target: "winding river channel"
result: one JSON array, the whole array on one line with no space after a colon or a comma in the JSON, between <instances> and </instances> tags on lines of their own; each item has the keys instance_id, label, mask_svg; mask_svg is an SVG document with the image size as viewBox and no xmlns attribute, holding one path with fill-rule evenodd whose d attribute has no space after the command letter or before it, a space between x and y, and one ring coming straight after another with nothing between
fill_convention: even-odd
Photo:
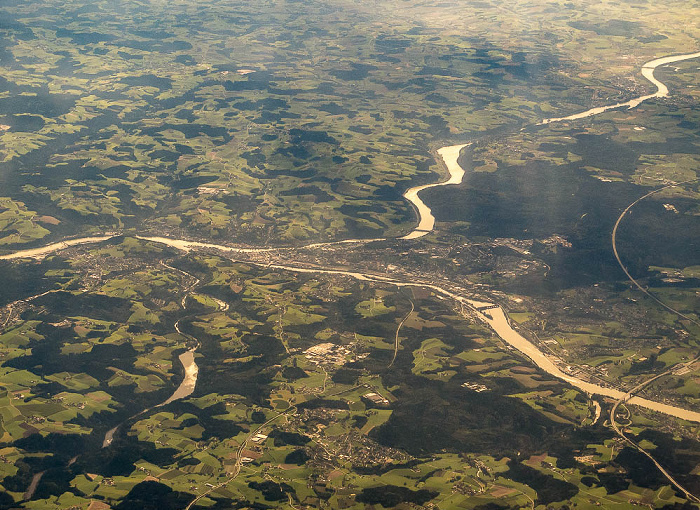
<instances>
[{"instance_id":1,"label":"winding river channel","mask_svg":"<svg viewBox=\"0 0 700 510\"><path fill-rule=\"evenodd\" d=\"M669 91L666 85L655 78L654 72L659 66L700 57L700 52L695 53L669 56L655 59L644 64L641 69L643 77L656 86L657 90L655 93L638 97L625 102L621 103L593 108L585 111L564 117L543 119L538 125L543 125L556 122L575 120L593 116L603 113L607 111L626 107L630 109L637 107L643 102L650 99L668 97Z\"/></svg>"},{"instance_id":2,"label":"winding river channel","mask_svg":"<svg viewBox=\"0 0 700 510\"><path fill-rule=\"evenodd\" d=\"M390 276L326 267L311 267L286 264L256 263L246 260L246 263L264 267L302 273L342 275L360 280L404 287L421 287L430 289L438 295L451 299L469 308L473 314L490 327L504 342L524 355L545 372L591 395L597 395L627 402L647 409L689 421L700 423L700 412L632 395L622 390L592 383L565 372L560 366L565 366L562 361L544 353L534 344L514 329L504 309L496 303L465 297L470 293L465 289L460 289L448 284L437 285L431 282L405 281ZM449 179L442 182L414 187L407 190L404 196L415 208L418 218L418 226L401 239L408 240L419 238L434 230L435 220L430 208L420 199L419 192L431 187L461 184L465 172L458 162L461 150L469 144L446 146L437 151L449 173ZM700 52L655 59L643 65L641 74L657 87L657 92L622 103L595 108L565 117L544 119L539 125L579 119L594 116L609 110L623 107L634 108L646 100L668 96L668 88L654 77L654 70L662 65L700 57ZM136 236L140 239L163 244L185 252L206 249L211 249L226 253L254 253L291 251L296 248L243 248L163 237ZM72 239L33 249L23 250L0 256L0 260L10 260L32 258L42 258L52 253L74 246L98 243L116 237L117 233L105 235ZM180 356L185 375L183 381L172 396L160 405L164 405L192 394L195 388L199 371L192 348ZM309 245L302 248L311 249L347 243L366 243L374 240L350 240ZM116 428L107 433L103 447L110 445Z\"/></svg>"},{"instance_id":3,"label":"winding river channel","mask_svg":"<svg viewBox=\"0 0 700 510\"><path fill-rule=\"evenodd\" d=\"M171 396L161 403L153 407L147 408L129 417L126 421L131 420L156 408L164 406L170 403L190 396L195 390L199 372L199 368L195 360L195 354L200 345L198 340L190 335L181 331L179 326L180 320L174 322L174 328L178 334L192 341L194 345L184 352L179 355L178 359L183 368L184 374L183 379ZM200 283L199 279L190 274L176 268L167 265L161 262L164 267L183 274L194 279L196 281L186 289L186 293L182 300L182 308L186 309L187 299L194 288ZM107 431L103 439L102 448L108 447L112 444L115 434L123 424L123 421L111 429ZM228 305L222 301L216 300L222 310L228 309Z\"/></svg>"},{"instance_id":4,"label":"winding river channel","mask_svg":"<svg viewBox=\"0 0 700 510\"><path fill-rule=\"evenodd\" d=\"M419 238L429 233L434 229L435 219L430 208L420 199L419 194L423 190L434 187L450 185L458 185L462 182L465 172L463 168L458 164L458 161L461 150L470 144L461 144L441 148L437 152L442 159L449 173L449 179L443 182L434 183L410 188L404 193L403 197L415 207L419 221L417 227L407 235L400 238L407 240Z\"/></svg>"}]
</instances>

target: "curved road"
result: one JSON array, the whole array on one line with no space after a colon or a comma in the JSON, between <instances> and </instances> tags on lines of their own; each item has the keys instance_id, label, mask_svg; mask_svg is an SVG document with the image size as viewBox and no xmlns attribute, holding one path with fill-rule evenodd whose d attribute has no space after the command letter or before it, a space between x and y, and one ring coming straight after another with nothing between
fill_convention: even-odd
<instances>
[{"instance_id":1,"label":"curved road","mask_svg":"<svg viewBox=\"0 0 700 510\"><path fill-rule=\"evenodd\" d=\"M610 422L613 429L623 440L651 460L659 471L677 488L690 500L696 502L700 502L699 498L690 492L675 479L649 452L633 441L618 427L615 418L618 406L629 400L632 395L640 391L654 381L671 373L682 365L690 365L699 359L696 358L691 361L673 366L667 370L639 384L623 396L623 397L616 401L610 412Z\"/></svg>"},{"instance_id":2,"label":"curved road","mask_svg":"<svg viewBox=\"0 0 700 510\"><path fill-rule=\"evenodd\" d=\"M685 182L664 186L648 193L631 203L619 216L614 226L612 233L612 246L615 258L627 277L638 289L664 308L680 317L700 326L700 322L692 318L673 308L665 303L639 284L635 278L633 278L619 256L616 243L617 239L617 231L620 224L625 215L639 202L655 194L667 189L696 181L698 179L694 179Z\"/></svg>"}]
</instances>

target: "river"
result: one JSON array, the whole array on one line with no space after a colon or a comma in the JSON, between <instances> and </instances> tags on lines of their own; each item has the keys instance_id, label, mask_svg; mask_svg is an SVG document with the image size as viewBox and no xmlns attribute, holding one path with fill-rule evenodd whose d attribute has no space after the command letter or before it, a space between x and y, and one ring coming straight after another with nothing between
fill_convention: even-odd
<instances>
[{"instance_id":1,"label":"river","mask_svg":"<svg viewBox=\"0 0 700 510\"><path fill-rule=\"evenodd\" d=\"M400 238L406 240L419 238L429 233L434 229L435 219L430 208L420 199L419 193L426 189L441 186L461 184L465 173L464 169L458 164L458 160L461 150L470 144L461 144L441 148L437 152L442 159L449 174L449 179L443 182L428 184L410 188L404 193L403 197L415 207L418 218L418 226L408 234Z\"/></svg>"},{"instance_id":2,"label":"river","mask_svg":"<svg viewBox=\"0 0 700 510\"><path fill-rule=\"evenodd\" d=\"M434 229L435 221L431 208L424 203L419 196L420 192L429 188L450 185L456 185L461 184L465 171L457 162L462 149L470 144L461 144L443 147L437 151L449 173L449 177L446 181L409 188L403 195L406 200L412 204L416 211L418 218L418 226L408 234L400 238L407 240L419 238L429 233ZM638 97L622 103L592 108L582 112L563 117L549 118L544 119L536 125L544 125L557 122L576 120L598 115L610 110L626 107L631 109L650 99L668 97L669 93L668 87L654 76L654 72L659 66L700 57L700 52L695 53L662 57L650 61L644 64L641 69L642 75L658 89L655 93Z\"/></svg>"},{"instance_id":3,"label":"river","mask_svg":"<svg viewBox=\"0 0 700 510\"><path fill-rule=\"evenodd\" d=\"M490 326L505 342L525 355L536 365L549 374L572 385L589 394L609 397L617 400L622 399L626 396L626 392L621 390L602 386L591 383L564 372L554 363L553 359L545 355L538 347L514 330L502 308L498 307L479 314L482 320ZM627 402L648 409L689 421L700 423L700 413L660 402L654 401L633 395ZM476 302L467 300L473 307ZM485 305L479 302L479 306Z\"/></svg>"},{"instance_id":4,"label":"river","mask_svg":"<svg viewBox=\"0 0 700 510\"><path fill-rule=\"evenodd\" d=\"M194 358L195 350L194 348L183 353L179 356L179 360L184 369L184 376L183 380L174 393L165 401L157 406L158 407L166 405L174 401L188 397L193 393L196 386L199 370Z\"/></svg>"},{"instance_id":5,"label":"river","mask_svg":"<svg viewBox=\"0 0 700 510\"><path fill-rule=\"evenodd\" d=\"M200 343L194 338L179 329L179 320L174 324L174 328L179 334L195 341L196 345L178 356L178 358L184 370L184 376L182 381L170 397L163 402L153 407L147 408L129 417L128 420L135 418L155 408L161 407L173 402L190 396L195 390L199 372L199 368L195 360L195 353ZM106 448L112 444L115 434L122 424L121 423L107 431L103 439L102 448ZM162 263L167 268L178 271L195 279L195 283L187 288L188 292L182 300L182 307L186 309L186 300L189 293L199 282L199 279L185 272ZM222 304L228 308L228 305L219 300L216 301L223 310Z\"/></svg>"},{"instance_id":6,"label":"river","mask_svg":"<svg viewBox=\"0 0 700 510\"><path fill-rule=\"evenodd\" d=\"M193 393L196 386L199 370L194 355L197 348L192 348L181 354L178 358L184 369L184 375L183 379L177 388L168 399L152 408L147 408L128 418L130 420L143 414L155 408L164 406L174 401L188 397ZM103 438L102 448L106 448L112 444L115 434L122 424L122 422L108 431Z\"/></svg>"},{"instance_id":7,"label":"river","mask_svg":"<svg viewBox=\"0 0 700 510\"><path fill-rule=\"evenodd\" d=\"M388 276L322 267L303 267L284 264L269 264L246 262L264 267L304 273L345 275L360 280L400 286L424 287L466 305L506 343L526 356L543 371L591 395L600 395L618 400L625 397L626 392L585 381L561 370L555 361L559 361L546 355L534 344L524 337L513 328L505 312L500 306L484 301L478 301L465 297L466 291L445 288L431 283L414 281L406 282ZM410 189L403 195L416 209L418 216L418 227L400 239L408 240L422 237L434 229L435 219L430 208L420 199L419 194L422 190L432 187L461 184L465 172L458 163L460 151L469 144L461 144L441 148L438 152L449 173L449 179L443 182L419 186ZM654 70L661 65L700 57L700 52L655 59L643 65L642 74L657 87L657 92L622 103L592 109L566 117L545 119L540 124L579 119L599 114L608 110L626 106L632 109L650 98L668 96L668 88L654 77ZM291 248L242 248L163 237L136 236L141 239L159 243L187 252L198 249L213 249L228 253L258 253L295 249ZM0 256L0 260L28 258L40 258L71 246L95 243L109 239L114 235L73 239L48 245L44 247L18 251L4 256ZM173 395L160 405L188 396L195 390L198 368L194 360L194 348L180 355L180 359L185 371L185 377ZM633 395L627 402L641 407L689 421L700 423L700 413ZM344 243L360 242L364 243L377 240L353 240L315 244L304 247L308 249ZM118 426L106 433L104 447L109 445ZM478 311L484 307L493 307L488 310Z\"/></svg>"},{"instance_id":8,"label":"river","mask_svg":"<svg viewBox=\"0 0 700 510\"><path fill-rule=\"evenodd\" d=\"M655 93L638 97L622 103L592 108L586 111L563 117L543 119L538 125L544 125L555 122L575 120L589 117L603 113L606 111L626 107L630 109L637 107L641 103L654 98L668 97L669 93L667 86L655 78L654 72L657 67L667 64L696 58L700 57L700 52L695 52L697 53L669 56L655 59L644 64L641 69L643 77L650 81L658 89Z\"/></svg>"},{"instance_id":9,"label":"river","mask_svg":"<svg viewBox=\"0 0 700 510\"><path fill-rule=\"evenodd\" d=\"M42 258L50 254L70 247L87 244L92 244L113 238L115 234L108 234L101 236L89 237L70 239L47 245L43 247L23 250L0 256L0 260L10 260L24 258Z\"/></svg>"}]
</instances>

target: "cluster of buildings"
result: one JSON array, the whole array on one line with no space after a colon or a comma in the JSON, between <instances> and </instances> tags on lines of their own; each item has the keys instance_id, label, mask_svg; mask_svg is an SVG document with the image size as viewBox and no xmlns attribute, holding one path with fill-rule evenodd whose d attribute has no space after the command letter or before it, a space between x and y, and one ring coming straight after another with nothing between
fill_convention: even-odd
<instances>
[{"instance_id":1,"label":"cluster of buildings","mask_svg":"<svg viewBox=\"0 0 700 510\"><path fill-rule=\"evenodd\" d=\"M358 354L353 352L351 345L342 345L326 342L310 347L304 351L305 358L312 363L318 365L322 364L329 365L341 366L351 361L357 361L363 359L368 356L368 353L362 353Z\"/></svg>"},{"instance_id":2,"label":"cluster of buildings","mask_svg":"<svg viewBox=\"0 0 700 510\"><path fill-rule=\"evenodd\" d=\"M486 385L481 384L472 382L464 382L461 386L468 389L472 390L478 393L480 393L489 389Z\"/></svg>"},{"instance_id":3,"label":"cluster of buildings","mask_svg":"<svg viewBox=\"0 0 700 510\"><path fill-rule=\"evenodd\" d=\"M368 400L373 404L379 406L387 406L390 404L389 400L384 397L380 394L375 392L369 392L361 396L365 399Z\"/></svg>"}]
</instances>

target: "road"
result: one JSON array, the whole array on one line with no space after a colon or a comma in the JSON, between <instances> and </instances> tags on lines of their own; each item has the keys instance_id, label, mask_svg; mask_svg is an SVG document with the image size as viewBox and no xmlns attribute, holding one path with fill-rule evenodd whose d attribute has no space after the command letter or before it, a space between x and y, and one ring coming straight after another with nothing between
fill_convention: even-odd
<instances>
[{"instance_id":1,"label":"road","mask_svg":"<svg viewBox=\"0 0 700 510\"><path fill-rule=\"evenodd\" d=\"M399 335L400 330L403 325L406 321L411 315L414 311L415 307L414 303L411 299L411 309L405 317L401 321L398 325L396 330L395 339L394 351L392 359L388 366L389 367L393 366L397 356L400 344Z\"/></svg>"},{"instance_id":2,"label":"road","mask_svg":"<svg viewBox=\"0 0 700 510\"><path fill-rule=\"evenodd\" d=\"M616 423L615 418L617 409L619 405L630 400L633 394L640 391L654 381L671 373L679 367L676 364L664 372L653 377L639 384L616 401L610 412L610 423L615 432L627 443L650 459L661 473L690 500L700 503L700 498L691 493L676 480L650 453L626 436ZM679 365L692 365L698 359L696 358L688 362Z\"/></svg>"},{"instance_id":3,"label":"road","mask_svg":"<svg viewBox=\"0 0 700 510\"><path fill-rule=\"evenodd\" d=\"M617 234L618 228L626 214L639 202L649 197L666 189L697 181L697 179L695 179L679 183L675 183L664 186L648 193L631 203L619 216L614 226L612 233L612 247L614 255L618 263L629 280L635 285L637 289L644 293L658 304L667 310L677 315L682 318L700 326L700 322L688 316L668 305L651 293L645 288L641 286L638 282L630 273L622 261L617 248Z\"/></svg>"}]
</instances>

